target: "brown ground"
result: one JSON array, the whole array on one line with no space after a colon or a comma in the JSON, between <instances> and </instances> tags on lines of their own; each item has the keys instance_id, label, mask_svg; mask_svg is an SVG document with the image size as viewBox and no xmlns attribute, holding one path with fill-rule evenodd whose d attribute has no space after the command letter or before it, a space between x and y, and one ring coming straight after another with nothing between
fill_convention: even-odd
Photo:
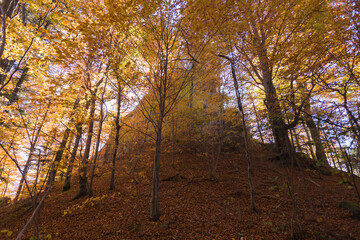
<instances>
[{"instance_id":1,"label":"brown ground","mask_svg":"<svg viewBox=\"0 0 360 240\"><path fill-rule=\"evenodd\" d=\"M176 164L177 171L184 179L178 178L171 181L162 181L160 185L160 206L162 210L162 216L159 222L149 221L149 208L151 184L151 169L150 165L136 171L135 175L141 182L139 190L129 176L130 168L124 164L117 170L116 191L109 191L109 173L95 178L95 196L91 199L86 198L70 201L76 194L77 186L65 193L61 193L60 184L55 187L41 212L41 225L45 236L50 234L53 239L227 239L260 239L290 239L293 214L293 202L286 184L289 180L294 182L293 195L296 201L298 220L305 234L304 239L360 239L360 221L353 219L348 211L337 206L340 201L350 201L359 203L354 190L347 185L338 183L344 178L340 173L335 176L323 176L321 180L315 171L305 171L303 176L301 171L288 169L273 162L264 161L265 155L258 154L254 162L254 181L256 193L255 200L260 213L252 213L249 207L249 187L247 177L247 166L245 158L242 154L223 154L218 170L218 182L208 181L207 161L201 157L188 154L177 155ZM11 230L13 239L29 218L33 210L26 207L16 209L16 206L11 205L0 209L0 230ZM173 176L177 173L171 166L170 156L164 155L162 159L161 180ZM26 237L31 237L32 229L28 229ZM6 239L6 233L0 233L0 239ZM139 166L145 166L143 160Z\"/></svg>"}]
</instances>

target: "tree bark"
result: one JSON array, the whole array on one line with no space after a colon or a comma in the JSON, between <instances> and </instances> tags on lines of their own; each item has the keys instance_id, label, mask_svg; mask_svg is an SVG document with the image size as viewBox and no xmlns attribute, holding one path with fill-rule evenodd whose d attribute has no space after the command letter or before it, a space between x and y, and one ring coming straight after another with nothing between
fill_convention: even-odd
<instances>
[{"instance_id":1,"label":"tree bark","mask_svg":"<svg viewBox=\"0 0 360 240\"><path fill-rule=\"evenodd\" d=\"M250 153L248 136L247 127L246 121L241 98L241 94L240 94L238 81L236 75L236 68L235 64L234 59L226 56L220 55L219 56L224 58L230 61L233 80L234 87L236 95L238 109L241 115L241 118L243 130L243 139L244 137L246 155L248 166L248 178L250 190L250 198L251 208L254 212L258 212L258 209L256 208L254 196L255 192L252 180L252 175L251 158Z\"/></svg>"},{"instance_id":2,"label":"tree bark","mask_svg":"<svg viewBox=\"0 0 360 240\"><path fill-rule=\"evenodd\" d=\"M114 150L112 158L112 167L110 183L110 190L114 190L115 188L115 173L116 157L119 145L119 141L121 125L120 124L120 119L122 92L120 88L120 86L117 87L119 87L118 91L117 102L117 113L115 121L116 128L115 143Z\"/></svg>"},{"instance_id":3,"label":"tree bark","mask_svg":"<svg viewBox=\"0 0 360 240\"><path fill-rule=\"evenodd\" d=\"M252 104L255 115L255 119L256 121L257 127L260 137L262 144L264 144L264 139L263 137L261 123L260 125L258 113L254 103L254 101L252 101Z\"/></svg>"},{"instance_id":4,"label":"tree bark","mask_svg":"<svg viewBox=\"0 0 360 240\"><path fill-rule=\"evenodd\" d=\"M94 159L93 161L91 175L89 189L89 196L93 196L93 181L95 173L97 157L98 157L99 147L101 139L102 128L104 120L103 108L104 100L104 96L106 87L106 83L105 82L104 92L103 90L101 101L100 117L98 134L97 135L97 140L95 150Z\"/></svg>"},{"instance_id":5,"label":"tree bark","mask_svg":"<svg viewBox=\"0 0 360 240\"><path fill-rule=\"evenodd\" d=\"M78 123L76 129L77 129L77 133L75 141L69 162L67 170L63 187L63 191L66 191L70 189L71 187L71 178L73 167L76 157L77 152L82 135L82 122Z\"/></svg>"},{"instance_id":6,"label":"tree bark","mask_svg":"<svg viewBox=\"0 0 360 240\"><path fill-rule=\"evenodd\" d=\"M90 104L90 111L88 121L89 121L88 126L88 130L86 144L84 152L84 155L82 159L80 168L79 169L79 192L77 196L77 197L81 197L86 195L89 193L88 184L87 173L88 165L88 161L90 153L91 146L93 133L95 109L97 88L91 95Z\"/></svg>"},{"instance_id":7,"label":"tree bark","mask_svg":"<svg viewBox=\"0 0 360 240\"><path fill-rule=\"evenodd\" d=\"M253 40L256 47L259 63L261 75L261 81L265 91L265 104L268 110L271 129L274 136L276 146L278 150L280 159L284 163L291 164L291 155L292 151L290 141L288 134L288 129L286 125L284 120L282 111L273 81L273 75L271 66L267 55L266 36L262 35L258 30L254 22L252 22L251 26L254 36Z\"/></svg>"},{"instance_id":8,"label":"tree bark","mask_svg":"<svg viewBox=\"0 0 360 240\"><path fill-rule=\"evenodd\" d=\"M310 131L311 137L315 146L315 150L317 165L326 167L330 167L329 163L328 163L324 147L321 138L320 133L312 117L311 112L310 105L311 104L307 103L304 106L304 110L306 113L304 117L305 121L306 124Z\"/></svg>"},{"instance_id":9,"label":"tree bark","mask_svg":"<svg viewBox=\"0 0 360 240\"><path fill-rule=\"evenodd\" d=\"M49 177L48 184L51 182L54 182L56 175L57 169L61 160L69 138L71 130L70 131L70 126L67 126L67 127L65 130L63 138L60 144L59 148L56 153L56 155L54 161L54 165L52 169L53 172L49 175L53 178L51 180ZM73 116L74 112L78 106L80 101L80 100L79 96L75 101L72 114ZM72 115L68 124L70 125L72 124L74 120L73 121Z\"/></svg>"},{"instance_id":10,"label":"tree bark","mask_svg":"<svg viewBox=\"0 0 360 240\"><path fill-rule=\"evenodd\" d=\"M158 88L159 100L158 98L159 103L158 105L159 109L159 113L158 118L155 125L156 133L155 153L154 160L153 180L152 185L152 192L150 212L151 218L154 222L155 221L159 220L161 214L159 207L159 179L160 159L161 147L162 133L162 129L163 121L165 116L165 112L168 83L168 76L167 76L169 56L167 50L168 52L168 45L166 48L166 53L164 61L164 66L160 68L162 73L160 76L160 83Z\"/></svg>"},{"instance_id":11,"label":"tree bark","mask_svg":"<svg viewBox=\"0 0 360 240\"><path fill-rule=\"evenodd\" d=\"M153 180L152 188L151 207L150 212L151 218L153 221L157 221L160 217L159 200L159 179L160 159L161 148L162 130L162 117L160 117L160 119L158 123L158 126L156 135L156 143L155 147L156 147L154 159Z\"/></svg>"},{"instance_id":12,"label":"tree bark","mask_svg":"<svg viewBox=\"0 0 360 240\"><path fill-rule=\"evenodd\" d=\"M316 160L316 154L314 152L313 147L311 143L311 139L309 131L304 123L303 122L303 127L307 137L308 143L307 142L308 147L311 157L315 162Z\"/></svg>"}]
</instances>

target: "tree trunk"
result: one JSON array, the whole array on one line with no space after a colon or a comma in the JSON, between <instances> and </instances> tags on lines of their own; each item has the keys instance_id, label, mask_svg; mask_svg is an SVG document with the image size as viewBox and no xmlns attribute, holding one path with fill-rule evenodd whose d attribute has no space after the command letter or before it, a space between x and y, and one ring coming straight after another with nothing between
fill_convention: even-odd
<instances>
[{"instance_id":1,"label":"tree trunk","mask_svg":"<svg viewBox=\"0 0 360 240\"><path fill-rule=\"evenodd\" d=\"M158 124L159 124L156 132L156 143L155 148L156 146L154 160L153 181L152 188L151 207L150 212L151 218L154 222L155 221L159 220L160 216L159 201L159 179L160 159L161 148L162 130L162 120L163 122L162 116L160 116L160 120Z\"/></svg>"},{"instance_id":2,"label":"tree trunk","mask_svg":"<svg viewBox=\"0 0 360 240\"><path fill-rule=\"evenodd\" d=\"M51 180L49 177L48 184L51 182L54 182L55 180L57 169L59 165L63 155L65 148L66 150L66 145L70 135L71 130L70 130L69 126L65 129L64 135L58 150L56 153L55 159L53 163L54 167L52 169L53 172L49 175L53 178ZM78 106L80 101L80 98L78 97L75 102L74 104L72 116L74 114L74 112ZM71 115L68 125L71 125L73 122L73 120Z\"/></svg>"},{"instance_id":3,"label":"tree trunk","mask_svg":"<svg viewBox=\"0 0 360 240\"><path fill-rule=\"evenodd\" d=\"M257 49L257 55L259 59L259 63L261 74L261 81L263 86L265 90L265 104L268 110L270 124L274 137L276 146L278 150L280 159L282 163L291 164L291 155L292 151L290 141L288 134L288 129L286 125L284 120L282 111L273 81L272 70L267 54L266 40L266 36L261 35L258 30L254 22L252 22L251 25L253 31L254 37L253 41Z\"/></svg>"},{"instance_id":4,"label":"tree trunk","mask_svg":"<svg viewBox=\"0 0 360 240\"><path fill-rule=\"evenodd\" d=\"M260 125L258 113L254 103L254 101L252 101L252 104L255 115L255 119L256 121L257 127L260 137L262 144L264 144L264 139L263 137L261 123Z\"/></svg>"},{"instance_id":5,"label":"tree trunk","mask_svg":"<svg viewBox=\"0 0 360 240\"><path fill-rule=\"evenodd\" d=\"M116 128L115 143L114 150L112 158L112 167L110 185L110 190L114 190L115 188L115 173L116 157L119 145L120 130L121 128L120 121L121 103L122 92L121 89L118 89L117 104L117 113L115 121Z\"/></svg>"},{"instance_id":6,"label":"tree trunk","mask_svg":"<svg viewBox=\"0 0 360 240\"><path fill-rule=\"evenodd\" d=\"M246 120L245 121L245 116L242 103L241 96L239 89L238 81L236 75L236 68L235 64L234 59L226 56L220 56L223 57L230 61L233 80L234 87L236 95L238 109L241 115L241 118L243 130L243 134L245 145L246 156L248 165L248 178L250 190L250 198L251 208L254 212L258 212L258 209L256 208L254 196L255 192L252 180L252 175L251 158L250 153L248 136Z\"/></svg>"},{"instance_id":7,"label":"tree trunk","mask_svg":"<svg viewBox=\"0 0 360 240\"><path fill-rule=\"evenodd\" d=\"M353 183L353 184L355 191L360 201L360 193L357 186L356 180L354 175L354 171L351 160L347 152L347 150L342 147L341 142L338 136L339 135L336 135L336 139L339 145L340 150L343 152L344 156L344 160L348 161L347 162L347 167L348 173L349 171L352 177ZM334 132L335 134L335 131Z\"/></svg>"},{"instance_id":8,"label":"tree trunk","mask_svg":"<svg viewBox=\"0 0 360 240\"><path fill-rule=\"evenodd\" d=\"M14 201L15 202L19 199L23 186L24 181L26 184L26 177L29 169L31 165L31 159L40 135L41 131L46 119L48 111L51 105L51 101L49 101L47 108L41 123L37 130L36 134L35 132L35 137L32 141L30 138L30 149L27 161L26 162L18 188L15 196ZM30 192L29 192L30 194L32 193Z\"/></svg>"},{"instance_id":9,"label":"tree trunk","mask_svg":"<svg viewBox=\"0 0 360 240\"><path fill-rule=\"evenodd\" d=\"M316 154L314 152L309 131L306 125L304 123L302 124L307 138L307 144L306 144L308 147L308 155L310 152L311 157L315 162L316 160Z\"/></svg>"},{"instance_id":10,"label":"tree trunk","mask_svg":"<svg viewBox=\"0 0 360 240\"><path fill-rule=\"evenodd\" d=\"M302 152L302 147L300 143L298 134L296 130L296 128L294 128L294 136L296 145L294 150L299 152Z\"/></svg>"},{"instance_id":11,"label":"tree trunk","mask_svg":"<svg viewBox=\"0 0 360 240\"><path fill-rule=\"evenodd\" d=\"M89 121L88 128L88 132L86 144L83 158L81 162L81 165L79 169L79 187L80 185L79 192L77 196L77 197L81 197L87 195L89 190L88 189L87 171L88 165L88 161L90 153L94 124L95 107L96 99L96 90L91 94L90 105L90 111L88 121Z\"/></svg>"},{"instance_id":12,"label":"tree trunk","mask_svg":"<svg viewBox=\"0 0 360 240\"><path fill-rule=\"evenodd\" d=\"M334 168L338 168L337 167L333 154L332 153L332 151L336 152L335 151L334 149L333 151L329 142L329 140L324 130L323 129L322 133L325 139L325 141L328 151L328 155L330 155L330 157L332 160L332 161Z\"/></svg>"},{"instance_id":13,"label":"tree trunk","mask_svg":"<svg viewBox=\"0 0 360 240\"><path fill-rule=\"evenodd\" d=\"M73 168L74 160L75 162L77 152L82 135L82 123L78 123L77 126L77 133L75 141L69 162L67 170L63 187L63 191L66 191L70 189L71 185L71 177Z\"/></svg>"},{"instance_id":14,"label":"tree trunk","mask_svg":"<svg viewBox=\"0 0 360 240\"><path fill-rule=\"evenodd\" d=\"M89 196L93 196L93 181L95 173L97 157L98 157L99 147L101 139L102 128L104 119L103 109L104 97L106 87L106 83L105 82L104 92L103 90L101 101L100 117L98 134L97 135L97 140L95 150L94 158L92 166L89 189Z\"/></svg>"},{"instance_id":15,"label":"tree trunk","mask_svg":"<svg viewBox=\"0 0 360 240\"><path fill-rule=\"evenodd\" d=\"M310 131L311 137L315 146L316 157L317 165L326 167L330 167L329 163L328 163L326 155L325 150L322 143L320 133L311 115L310 104L308 103L304 105L304 110L306 113L304 117L305 121L306 124Z\"/></svg>"},{"instance_id":16,"label":"tree trunk","mask_svg":"<svg viewBox=\"0 0 360 240\"><path fill-rule=\"evenodd\" d=\"M29 169L31 165L31 160L33 153L34 149L33 144L30 149L30 150L27 161L26 162L21 179L19 183L19 184L14 200L14 202L17 202L20 196L21 192L23 188L24 181L26 181L26 177Z\"/></svg>"},{"instance_id":17,"label":"tree trunk","mask_svg":"<svg viewBox=\"0 0 360 240\"><path fill-rule=\"evenodd\" d=\"M277 96L276 91L271 79L269 79L263 84L265 85L266 101L266 106L268 110L269 114L270 124L275 141L276 146L279 153L280 160L284 163L289 164L291 163L291 147L290 140L288 134L288 130L284 121L283 116L279 102Z\"/></svg>"}]
</instances>

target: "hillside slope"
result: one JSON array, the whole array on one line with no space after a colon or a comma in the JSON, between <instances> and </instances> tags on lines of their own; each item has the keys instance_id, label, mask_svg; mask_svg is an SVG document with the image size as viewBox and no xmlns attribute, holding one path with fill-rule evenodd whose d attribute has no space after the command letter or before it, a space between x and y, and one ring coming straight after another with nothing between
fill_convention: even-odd
<instances>
[{"instance_id":1,"label":"hillside slope","mask_svg":"<svg viewBox=\"0 0 360 240\"><path fill-rule=\"evenodd\" d=\"M255 198L259 213L252 213L249 207L249 195L246 160L243 154L223 154L218 169L218 182L208 181L207 161L202 157L189 154L176 155L176 170L171 167L171 156L164 154L162 158L160 191L162 216L159 222L149 221L149 205L151 189L151 176L150 155L137 164L143 168L136 169L134 175L138 184L131 177L132 167L120 159L117 174L115 191L108 191L110 175L106 173L95 178L95 196L91 198L83 198L71 201L76 194L76 184L69 192L61 193L61 184L56 185L41 212L41 226L44 236L50 234L53 239L290 239L294 217L294 202L296 205L298 222L303 230L305 239L360 239L360 221L352 218L350 212L338 207L339 202L345 201L358 202L354 189L343 183L345 177L340 173L319 178L318 173L309 170L302 172L298 169L281 166L274 162L264 161L267 152L254 151L254 181L256 193ZM12 239L29 219L32 209L11 205L0 209L0 230L12 230ZM28 229L26 237L31 238L32 229ZM0 239L6 239L6 232L0 234ZM293 187L286 187L289 182L293 182Z\"/></svg>"}]
</instances>

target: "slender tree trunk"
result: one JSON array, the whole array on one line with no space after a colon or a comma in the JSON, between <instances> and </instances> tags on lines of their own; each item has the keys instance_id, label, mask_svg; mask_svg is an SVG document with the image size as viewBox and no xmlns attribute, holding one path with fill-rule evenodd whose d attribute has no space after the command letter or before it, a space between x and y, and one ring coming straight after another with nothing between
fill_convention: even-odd
<instances>
[{"instance_id":1,"label":"slender tree trunk","mask_svg":"<svg viewBox=\"0 0 360 240\"><path fill-rule=\"evenodd\" d=\"M91 95L90 104L90 111L88 121L89 121L88 128L87 138L84 153L79 170L79 187L80 185L79 192L77 196L77 197L81 197L87 195L89 190L88 187L87 171L88 167L88 161L90 153L91 146L93 134L94 122L95 109L97 88Z\"/></svg>"},{"instance_id":2,"label":"slender tree trunk","mask_svg":"<svg viewBox=\"0 0 360 240\"><path fill-rule=\"evenodd\" d=\"M347 113L350 125L351 125L351 129L354 135L358 142L359 145L360 143L360 126L358 120L360 118L356 118L353 113L349 108L347 103L347 99L346 90L343 96L344 100L344 101L343 105Z\"/></svg>"},{"instance_id":3,"label":"slender tree trunk","mask_svg":"<svg viewBox=\"0 0 360 240\"><path fill-rule=\"evenodd\" d=\"M2 24L1 22L2 28L1 44L0 47L0 59L1 59L5 49L6 39L6 9L4 9L3 1L2 3L1 1L0 8L1 16ZM6 2L8 2L7 0Z\"/></svg>"},{"instance_id":4,"label":"slender tree trunk","mask_svg":"<svg viewBox=\"0 0 360 240\"><path fill-rule=\"evenodd\" d=\"M303 126L303 127L307 137L309 150L312 158L315 162L316 159L316 156L314 152L311 139L309 131L305 125L304 123Z\"/></svg>"},{"instance_id":5,"label":"slender tree trunk","mask_svg":"<svg viewBox=\"0 0 360 240\"><path fill-rule=\"evenodd\" d=\"M296 152L296 147L300 153L301 151L302 153L302 147L299 140L298 134L296 130L296 128L294 128L294 136L296 144L297 145L294 150L295 150L295 154Z\"/></svg>"},{"instance_id":6,"label":"slender tree trunk","mask_svg":"<svg viewBox=\"0 0 360 240\"><path fill-rule=\"evenodd\" d=\"M95 173L96 166L96 162L98 157L99 147L101 139L101 136L104 119L103 109L104 97L106 87L106 83L105 82L104 90L102 94L101 103L100 115L99 128L97 136L97 140L95 150L94 159L93 161L91 175L89 189L89 196L93 196L93 181Z\"/></svg>"},{"instance_id":7,"label":"slender tree trunk","mask_svg":"<svg viewBox=\"0 0 360 240\"><path fill-rule=\"evenodd\" d=\"M77 133L74 145L72 150L70 159L68 164L67 171L65 175L65 179L63 187L63 191L66 191L70 189L71 185L71 179L73 167L76 157L77 152L82 135L82 122L78 123L76 129L77 129Z\"/></svg>"},{"instance_id":8,"label":"slender tree trunk","mask_svg":"<svg viewBox=\"0 0 360 240\"><path fill-rule=\"evenodd\" d=\"M75 123L75 128L74 130L70 132L70 134L67 145L66 147L67 151L66 150L63 156L64 160L62 162L61 166L63 170L60 173L60 181L64 181L62 180L65 179L67 171L71 157L71 155L73 144L76 136L77 128L76 130L77 125ZM66 167L66 171L65 169Z\"/></svg>"},{"instance_id":9,"label":"slender tree trunk","mask_svg":"<svg viewBox=\"0 0 360 240\"><path fill-rule=\"evenodd\" d=\"M35 147L39 139L41 131L47 117L48 112L51 105L51 101L49 101L47 108L41 123L37 130L36 134L35 132L35 137L32 141L30 138L30 149L27 161L26 162L22 175L14 200L14 202L17 202L20 196L23 186L23 185L26 180L27 175L30 167L31 165L31 158L33 157L33 153L35 149Z\"/></svg>"},{"instance_id":10,"label":"slender tree trunk","mask_svg":"<svg viewBox=\"0 0 360 240\"><path fill-rule=\"evenodd\" d=\"M115 121L116 128L115 143L114 150L112 158L112 166L110 184L110 190L114 190L115 188L115 175L116 157L119 145L120 129L121 129L120 120L121 106L122 96L122 92L120 88L120 84L118 84L119 90L118 88L117 105L117 113Z\"/></svg>"},{"instance_id":11,"label":"slender tree trunk","mask_svg":"<svg viewBox=\"0 0 360 240\"><path fill-rule=\"evenodd\" d=\"M261 125L260 125L258 113L254 103L254 101L252 101L253 111L254 109L255 116L257 127L260 137L262 144L264 144L264 139L263 137Z\"/></svg>"},{"instance_id":12,"label":"slender tree trunk","mask_svg":"<svg viewBox=\"0 0 360 240\"><path fill-rule=\"evenodd\" d=\"M309 196L309 191L307 185L304 174L303 169L296 155L296 151L292 154L292 160L294 163L292 163L292 169L295 162L296 162L297 166L299 166L300 169L303 182L303 187L307 197L309 203L312 209L314 220L318 219L317 218L316 215L317 217L316 211L314 206L313 201L310 195ZM292 147L293 150L295 151L294 140L294 139L296 135L295 129L290 129L289 132L290 132L290 136ZM297 218L293 219L296 220L296 219ZM293 178L292 181L293 183ZM293 172L293 169L292 170Z\"/></svg>"},{"instance_id":13,"label":"slender tree trunk","mask_svg":"<svg viewBox=\"0 0 360 240\"><path fill-rule=\"evenodd\" d=\"M354 188L357 195L360 201L360 193L357 186L356 180L354 174L354 172L351 160L347 152L347 150L342 147L341 142L338 136L336 134L336 138L337 140L341 151L343 152L345 160L347 161L347 168L350 173L352 177Z\"/></svg>"},{"instance_id":14,"label":"slender tree trunk","mask_svg":"<svg viewBox=\"0 0 360 240\"><path fill-rule=\"evenodd\" d=\"M314 143L315 147L317 164L321 166L328 167L330 167L326 156L325 150L323 146L321 138L320 133L311 115L310 104L308 103L304 105L304 110L306 113L304 117L305 121L306 124L310 131L311 137Z\"/></svg>"},{"instance_id":15,"label":"slender tree trunk","mask_svg":"<svg viewBox=\"0 0 360 240\"><path fill-rule=\"evenodd\" d=\"M23 228L19 233L16 238L16 240L21 240L22 237L25 232L30 225L40 213L40 209L44 203L45 200L49 194L52 189L52 183L50 182L49 186L45 192L42 198L39 203L38 203L31 216ZM52 169L51 170L50 168L49 173L52 173ZM51 179L53 178L49 175L49 176ZM53 164L50 165L53 166ZM46 178L45 181L47 180Z\"/></svg>"},{"instance_id":16,"label":"slender tree trunk","mask_svg":"<svg viewBox=\"0 0 360 240\"><path fill-rule=\"evenodd\" d=\"M151 219L155 221L156 221L160 218L159 199L159 179L160 159L161 148L162 130L162 122L163 120L161 115L158 123L158 127L156 133L156 140L154 161L153 180L152 188L151 207L150 211Z\"/></svg>"},{"instance_id":17,"label":"slender tree trunk","mask_svg":"<svg viewBox=\"0 0 360 240\"><path fill-rule=\"evenodd\" d=\"M1 197L1 198L5 197L5 195L7 191L9 180L9 178L7 178L5 182L5 185L2 190Z\"/></svg>"},{"instance_id":18,"label":"slender tree trunk","mask_svg":"<svg viewBox=\"0 0 360 240\"><path fill-rule=\"evenodd\" d=\"M37 203L38 195L37 185L38 181L40 168L41 152L40 150L39 152L37 164L37 168L36 175L33 187L33 196L34 194L33 203L33 208L36 209L38 202ZM39 210L35 216L34 220L33 237L34 235L36 240L40 239L39 225L40 219L40 212Z\"/></svg>"},{"instance_id":19,"label":"slender tree trunk","mask_svg":"<svg viewBox=\"0 0 360 240\"><path fill-rule=\"evenodd\" d=\"M194 83L193 79L191 79L190 84L190 91L189 104L189 108L191 109L193 108L194 94Z\"/></svg>"},{"instance_id":20,"label":"slender tree trunk","mask_svg":"<svg viewBox=\"0 0 360 240\"><path fill-rule=\"evenodd\" d=\"M18 94L20 90L22 85L27 78L28 74L29 67L28 69L28 67L24 67L26 68L23 68L21 75L17 82L15 87L11 93L12 94L7 94L5 95L8 99L9 100L7 104L11 105L12 104L18 99Z\"/></svg>"},{"instance_id":21,"label":"slender tree trunk","mask_svg":"<svg viewBox=\"0 0 360 240\"><path fill-rule=\"evenodd\" d=\"M337 168L334 156L332 156L334 155L329 153L333 151L335 152L335 150L332 150L331 146L329 142L329 140L327 136L327 135L323 129L322 133L325 139L325 143L328 150L327 152L331 159L335 169L336 168Z\"/></svg>"},{"instance_id":22,"label":"slender tree trunk","mask_svg":"<svg viewBox=\"0 0 360 240\"><path fill-rule=\"evenodd\" d=\"M341 171L342 169L342 162L340 161L339 154L333 141L331 141L331 144L336 158L338 163L338 165L340 169ZM347 169L349 170L348 167ZM346 166L347 168L347 165Z\"/></svg>"},{"instance_id":23,"label":"slender tree trunk","mask_svg":"<svg viewBox=\"0 0 360 240\"><path fill-rule=\"evenodd\" d=\"M23 185L29 169L31 164L31 159L33 155L34 149L33 144L30 149L30 150L27 161L26 162L23 172L23 174L19 183L19 184L14 200L14 202L17 202L20 196L21 192L23 188Z\"/></svg>"},{"instance_id":24,"label":"slender tree trunk","mask_svg":"<svg viewBox=\"0 0 360 240\"><path fill-rule=\"evenodd\" d=\"M51 175L53 178L54 179L48 179L48 185L50 182L54 182L55 180L57 169L59 165L63 155L63 153L66 147L66 145L70 135L70 129L68 128L66 128L63 138L61 142L58 150L56 153L54 162L53 172Z\"/></svg>"},{"instance_id":25,"label":"slender tree trunk","mask_svg":"<svg viewBox=\"0 0 360 240\"><path fill-rule=\"evenodd\" d=\"M58 150L57 150L54 162L53 172L53 173L49 175L52 176L53 180L49 178L48 183L53 182L55 181L56 173L61 160L65 149L66 149L66 145L68 141L70 134L71 131L69 126L66 127L63 138L61 142ZM75 102L74 104L73 111L72 115L75 113L74 112L78 106L80 101L80 98L78 97ZM68 124L71 125L73 122L72 116L71 116Z\"/></svg>"},{"instance_id":26,"label":"slender tree trunk","mask_svg":"<svg viewBox=\"0 0 360 240\"><path fill-rule=\"evenodd\" d=\"M168 55L166 55L164 63L164 67L161 69L163 73L160 80L159 89L159 106L158 104L159 110L159 115L157 120L155 130L156 128L156 138L155 149L154 164L153 177L152 188L151 205L150 210L151 220L155 221L159 220L161 214L159 207L159 181L160 159L161 148L162 134L162 129L163 121L165 116L165 112L167 91L167 85L168 77L167 79L168 61Z\"/></svg>"},{"instance_id":27,"label":"slender tree trunk","mask_svg":"<svg viewBox=\"0 0 360 240\"><path fill-rule=\"evenodd\" d=\"M225 58L229 61L230 61L233 80L234 87L236 95L238 109L241 115L241 118L243 130L243 139L244 137L246 155L248 166L248 178L250 190L250 196L251 208L254 212L258 212L258 209L256 208L254 196L255 192L252 180L252 173L251 158L250 153L248 136L246 120L245 119L245 115L242 103L241 94L240 94L238 81L236 75L236 68L235 64L234 59L226 56L220 56L224 58Z\"/></svg>"}]
</instances>

